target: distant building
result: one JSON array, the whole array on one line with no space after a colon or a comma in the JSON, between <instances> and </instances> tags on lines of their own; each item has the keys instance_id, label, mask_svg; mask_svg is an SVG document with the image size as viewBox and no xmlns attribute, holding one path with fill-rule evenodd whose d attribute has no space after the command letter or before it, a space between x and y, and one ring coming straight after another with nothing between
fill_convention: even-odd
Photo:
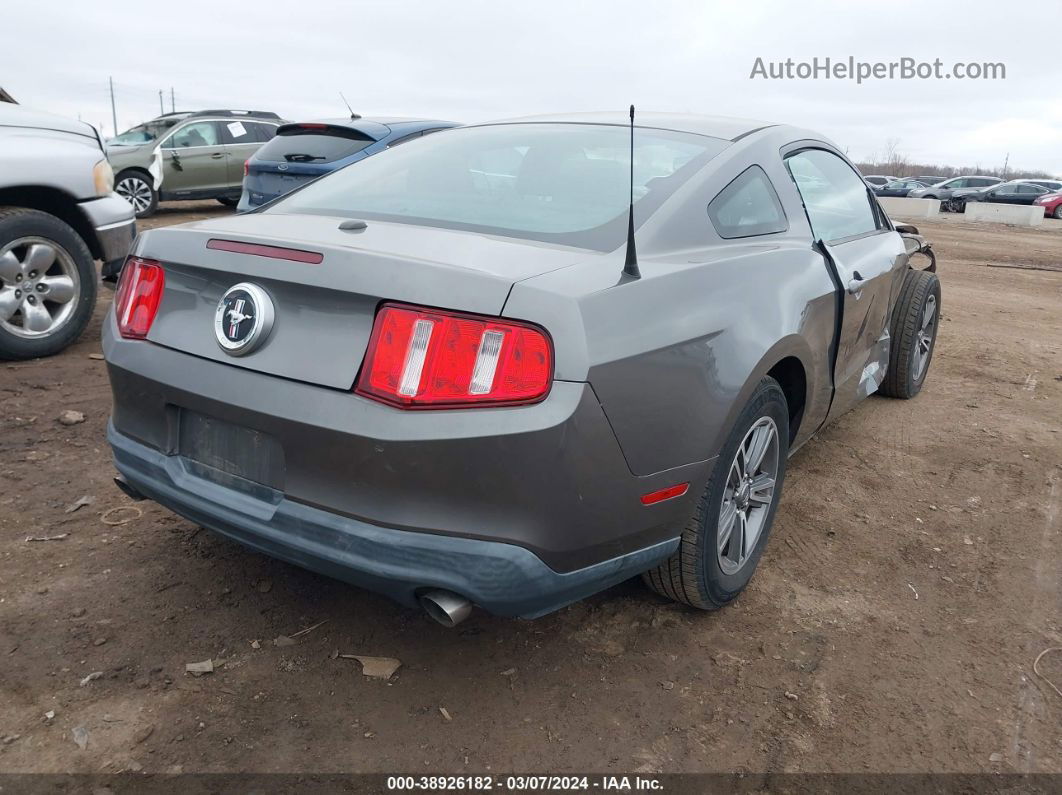
<instances>
[{"instance_id":1,"label":"distant building","mask_svg":"<svg viewBox=\"0 0 1062 795\"><path fill-rule=\"evenodd\" d=\"M10 103L17 104L16 100L0 86L0 101Z\"/></svg>"}]
</instances>

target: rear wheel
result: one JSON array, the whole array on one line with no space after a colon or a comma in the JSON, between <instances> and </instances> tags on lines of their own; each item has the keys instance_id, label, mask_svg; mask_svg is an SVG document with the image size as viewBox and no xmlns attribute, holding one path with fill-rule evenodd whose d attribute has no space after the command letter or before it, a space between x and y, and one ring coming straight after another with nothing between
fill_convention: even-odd
<instances>
[{"instance_id":1,"label":"rear wheel","mask_svg":"<svg viewBox=\"0 0 1062 795\"><path fill-rule=\"evenodd\" d=\"M1057 219L1062 220L1062 202L1056 206L1052 216Z\"/></svg>"},{"instance_id":2,"label":"rear wheel","mask_svg":"<svg viewBox=\"0 0 1062 795\"><path fill-rule=\"evenodd\" d=\"M939 326L941 293L938 276L927 271L911 271L907 272L890 325L891 343L888 371L880 389L883 395L907 400L917 395L925 381L935 346L935 342Z\"/></svg>"},{"instance_id":3,"label":"rear wheel","mask_svg":"<svg viewBox=\"0 0 1062 795\"><path fill-rule=\"evenodd\" d=\"M224 206L232 208L238 206L238 199L236 199L225 197L220 197L216 200Z\"/></svg>"},{"instance_id":4,"label":"rear wheel","mask_svg":"<svg viewBox=\"0 0 1062 795\"><path fill-rule=\"evenodd\" d=\"M120 173L115 180L115 191L132 205L137 218L144 218L150 216L156 211L158 204L158 196L153 185L153 179L145 172L130 169Z\"/></svg>"},{"instance_id":5,"label":"rear wheel","mask_svg":"<svg viewBox=\"0 0 1062 795\"><path fill-rule=\"evenodd\" d=\"M97 292L96 273L92 256L82 238L67 224L54 216L38 211L19 208L0 208L0 359L28 359L51 355L71 344L83 331L93 312Z\"/></svg>"},{"instance_id":6,"label":"rear wheel","mask_svg":"<svg viewBox=\"0 0 1062 795\"><path fill-rule=\"evenodd\" d=\"M663 596L702 609L717 609L732 601L748 585L766 545L781 494L787 460L789 431L786 399L778 383L773 378L764 378L737 421L717 461L709 482L683 532L678 550L669 560L643 575L644 582Z\"/></svg>"}]
</instances>

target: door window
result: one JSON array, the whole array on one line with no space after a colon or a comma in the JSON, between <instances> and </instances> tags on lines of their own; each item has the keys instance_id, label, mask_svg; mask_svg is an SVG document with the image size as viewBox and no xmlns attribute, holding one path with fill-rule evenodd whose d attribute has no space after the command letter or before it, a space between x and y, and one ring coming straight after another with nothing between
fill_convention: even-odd
<instances>
[{"instance_id":1,"label":"door window","mask_svg":"<svg viewBox=\"0 0 1062 795\"><path fill-rule=\"evenodd\" d=\"M725 239L741 238L783 232L788 228L784 213L775 191L766 174L757 166L752 166L727 185L708 205L708 214L718 234Z\"/></svg>"},{"instance_id":2,"label":"door window","mask_svg":"<svg viewBox=\"0 0 1062 795\"><path fill-rule=\"evenodd\" d=\"M219 133L215 122L199 122L186 125L174 132L166 144L166 148L175 149L215 146L219 144Z\"/></svg>"},{"instance_id":3,"label":"door window","mask_svg":"<svg viewBox=\"0 0 1062 795\"><path fill-rule=\"evenodd\" d=\"M1035 185L1027 184L1020 184L1018 187L1018 194L1030 194L1037 195L1048 192L1043 188Z\"/></svg>"},{"instance_id":4,"label":"door window","mask_svg":"<svg viewBox=\"0 0 1062 795\"><path fill-rule=\"evenodd\" d=\"M993 191L995 194L1002 195L1013 195L1018 192L1015 185L1003 185Z\"/></svg>"},{"instance_id":5,"label":"door window","mask_svg":"<svg viewBox=\"0 0 1062 795\"><path fill-rule=\"evenodd\" d=\"M872 202L866 185L854 170L841 158L825 150L807 149L788 156L786 164L803 200L813 232L817 238L828 242L875 232L882 227L882 221Z\"/></svg>"}]
</instances>

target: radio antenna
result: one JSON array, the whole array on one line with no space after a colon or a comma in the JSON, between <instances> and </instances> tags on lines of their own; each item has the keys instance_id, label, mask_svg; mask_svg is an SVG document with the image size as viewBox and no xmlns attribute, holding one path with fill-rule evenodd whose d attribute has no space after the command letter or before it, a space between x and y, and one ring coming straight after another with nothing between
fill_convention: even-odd
<instances>
[{"instance_id":1,"label":"radio antenna","mask_svg":"<svg viewBox=\"0 0 1062 795\"><path fill-rule=\"evenodd\" d=\"M361 118L360 114L355 113L346 98L340 90L339 94L342 100L350 112L350 116L351 120L356 120Z\"/></svg>"},{"instance_id":2,"label":"radio antenna","mask_svg":"<svg viewBox=\"0 0 1062 795\"><path fill-rule=\"evenodd\" d=\"M633 278L640 278L640 271L637 260L637 255L635 246L633 197L634 179L634 124L635 108L632 103L629 110L630 122L630 183L629 206L629 216L625 263L623 273Z\"/></svg>"}]
</instances>

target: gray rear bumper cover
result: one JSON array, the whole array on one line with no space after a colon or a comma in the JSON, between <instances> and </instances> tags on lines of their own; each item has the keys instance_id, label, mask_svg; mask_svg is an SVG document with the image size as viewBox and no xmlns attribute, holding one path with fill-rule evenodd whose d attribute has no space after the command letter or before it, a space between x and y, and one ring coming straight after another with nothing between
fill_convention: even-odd
<instances>
[{"instance_id":1,"label":"gray rear bumper cover","mask_svg":"<svg viewBox=\"0 0 1062 795\"><path fill-rule=\"evenodd\" d=\"M676 538L574 571L559 574L529 550L513 544L387 528L362 522L287 499L278 491L266 500L194 475L181 457L167 456L118 432L109 423L108 434L117 469L137 491L186 518L259 551L388 596L406 605L415 605L418 591L435 587L454 591L494 614L530 618L538 617L641 573L669 557L679 545Z\"/></svg>"}]
</instances>

